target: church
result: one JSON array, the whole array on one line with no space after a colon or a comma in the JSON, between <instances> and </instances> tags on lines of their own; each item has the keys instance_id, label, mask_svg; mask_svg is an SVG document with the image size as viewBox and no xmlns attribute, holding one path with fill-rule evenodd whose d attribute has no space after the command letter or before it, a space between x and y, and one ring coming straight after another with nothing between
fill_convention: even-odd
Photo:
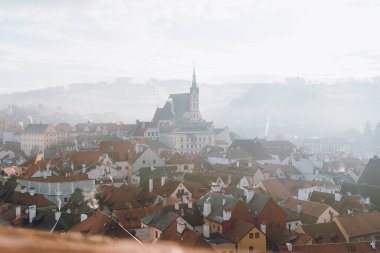
<instances>
[{"instance_id":1,"label":"church","mask_svg":"<svg viewBox=\"0 0 380 253\"><path fill-rule=\"evenodd\" d=\"M196 154L204 147L208 145L213 145L223 144L228 145L229 141L229 137L228 128L220 129L215 129L212 122L208 122L203 119L202 118L199 108L199 88L196 80L195 65L193 68L193 75L189 93L170 94L168 99L162 108L157 108L151 123L158 129L160 141L179 153L189 153Z\"/></svg>"}]
</instances>

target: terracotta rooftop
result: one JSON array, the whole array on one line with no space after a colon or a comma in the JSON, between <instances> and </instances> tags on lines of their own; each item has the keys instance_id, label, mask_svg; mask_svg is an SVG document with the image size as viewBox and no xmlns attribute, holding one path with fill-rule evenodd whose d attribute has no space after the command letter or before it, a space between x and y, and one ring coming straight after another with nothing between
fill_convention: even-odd
<instances>
[{"instance_id":1,"label":"terracotta rooftop","mask_svg":"<svg viewBox=\"0 0 380 253\"><path fill-rule=\"evenodd\" d=\"M380 233L380 212L366 212L364 213L358 213L356 214L339 216L335 217L336 221L341 224L341 225L350 238L373 234L376 233Z\"/></svg>"},{"instance_id":2,"label":"terracotta rooftop","mask_svg":"<svg viewBox=\"0 0 380 253\"><path fill-rule=\"evenodd\" d=\"M264 189L276 202L283 201L291 197L291 193L288 190L282 183L282 182L277 179L268 179L266 180L262 180L261 182L265 189Z\"/></svg>"}]
</instances>

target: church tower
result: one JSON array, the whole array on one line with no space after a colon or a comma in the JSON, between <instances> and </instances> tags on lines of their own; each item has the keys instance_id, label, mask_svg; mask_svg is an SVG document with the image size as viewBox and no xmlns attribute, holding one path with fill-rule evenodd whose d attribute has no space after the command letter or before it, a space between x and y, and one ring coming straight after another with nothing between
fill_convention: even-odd
<instances>
[{"instance_id":1,"label":"church tower","mask_svg":"<svg viewBox=\"0 0 380 253\"><path fill-rule=\"evenodd\" d=\"M201 115L199 111L199 88L197 85L196 80L195 67L195 63L193 66L193 72L192 85L190 89L190 113L190 121L198 121L202 120Z\"/></svg>"}]
</instances>

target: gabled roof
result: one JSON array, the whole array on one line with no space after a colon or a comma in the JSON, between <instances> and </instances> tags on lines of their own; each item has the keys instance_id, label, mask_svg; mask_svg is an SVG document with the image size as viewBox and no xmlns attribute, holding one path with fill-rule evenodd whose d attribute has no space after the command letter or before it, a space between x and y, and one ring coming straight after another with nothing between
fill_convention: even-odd
<instances>
[{"instance_id":1,"label":"gabled roof","mask_svg":"<svg viewBox=\"0 0 380 253\"><path fill-rule=\"evenodd\" d=\"M376 186L380 186L380 160L376 155L374 158L370 159L368 163L360 176L357 182L359 184L364 184Z\"/></svg>"},{"instance_id":2,"label":"gabled roof","mask_svg":"<svg viewBox=\"0 0 380 253\"><path fill-rule=\"evenodd\" d=\"M49 125L47 124L30 124L25 128L24 132L27 133L41 133L45 132Z\"/></svg>"},{"instance_id":3,"label":"gabled roof","mask_svg":"<svg viewBox=\"0 0 380 253\"><path fill-rule=\"evenodd\" d=\"M193 250L195 249L204 250L211 251L209 252L215 251L202 235L186 227L182 233L180 235L177 231L177 226L176 222L173 222L166 231L163 232L159 240L172 242L182 247L188 248Z\"/></svg>"},{"instance_id":4,"label":"gabled roof","mask_svg":"<svg viewBox=\"0 0 380 253\"><path fill-rule=\"evenodd\" d=\"M233 210L237 204L240 200L239 200L235 198L231 195L225 195L220 193L216 193L210 192L198 200L198 205L202 207L202 211L203 210L204 202L206 201L210 203L211 203L211 212L207 217L207 219L211 220L217 223L222 223L223 221L223 210ZM225 204L223 206L223 199L225 200Z\"/></svg>"},{"instance_id":5,"label":"gabled roof","mask_svg":"<svg viewBox=\"0 0 380 253\"><path fill-rule=\"evenodd\" d=\"M247 206L252 215L256 218L257 217L261 214L262 211L270 200L270 197L265 195L259 194L255 194L251 201L247 204Z\"/></svg>"},{"instance_id":6,"label":"gabled roof","mask_svg":"<svg viewBox=\"0 0 380 253\"><path fill-rule=\"evenodd\" d=\"M348 215L338 216L335 218L337 222L339 222L343 228L350 238L380 233L380 212L366 212L364 213L359 213Z\"/></svg>"},{"instance_id":7,"label":"gabled roof","mask_svg":"<svg viewBox=\"0 0 380 253\"><path fill-rule=\"evenodd\" d=\"M135 228L141 228L140 220L144 217L145 217L161 209L163 207L159 206L154 206L152 207L147 207L135 208L124 210L116 210L112 212L112 215L119 221L120 221L124 228L128 229Z\"/></svg>"},{"instance_id":8,"label":"gabled roof","mask_svg":"<svg viewBox=\"0 0 380 253\"><path fill-rule=\"evenodd\" d=\"M113 238L131 238L131 235L124 229L120 226L116 219L115 219L110 216L102 212L98 211L95 214L87 218L87 219L73 227L70 231L73 232L79 232L83 234L92 235L102 235L109 236Z\"/></svg>"},{"instance_id":9,"label":"gabled roof","mask_svg":"<svg viewBox=\"0 0 380 253\"><path fill-rule=\"evenodd\" d=\"M310 224L306 225L302 225L301 228L305 234L309 235L313 240L314 243L332 243L345 242L345 241L344 237L335 222L329 222L328 223Z\"/></svg>"},{"instance_id":10,"label":"gabled roof","mask_svg":"<svg viewBox=\"0 0 380 253\"><path fill-rule=\"evenodd\" d=\"M165 231L179 216L179 215L173 212L169 211L165 209L161 209L141 219L141 222L146 225L154 227L160 230L161 231Z\"/></svg>"},{"instance_id":11,"label":"gabled roof","mask_svg":"<svg viewBox=\"0 0 380 253\"><path fill-rule=\"evenodd\" d=\"M261 182L265 189L268 194L277 202L283 201L291 197L291 194L285 186L277 179L268 179L266 180L262 180Z\"/></svg>"},{"instance_id":12,"label":"gabled roof","mask_svg":"<svg viewBox=\"0 0 380 253\"><path fill-rule=\"evenodd\" d=\"M297 211L297 204L301 204L302 208L301 213L301 218L304 224L305 223L315 223L323 212L325 212L330 206L326 204L321 204L316 202L306 201L296 199L292 198L290 198L285 202L285 206L293 211Z\"/></svg>"},{"instance_id":13,"label":"gabled roof","mask_svg":"<svg viewBox=\"0 0 380 253\"><path fill-rule=\"evenodd\" d=\"M232 223L230 230L227 231L224 235L225 238L234 243L237 243L251 231L255 226L252 224L247 222L242 219L238 219Z\"/></svg>"},{"instance_id":14,"label":"gabled roof","mask_svg":"<svg viewBox=\"0 0 380 253\"><path fill-rule=\"evenodd\" d=\"M117 188L112 186L108 186L104 185L97 188L97 196L99 200L99 204L106 206L112 210L117 210L128 209L134 207L139 207L142 205L138 201L137 197L141 190L141 187L127 188L128 189Z\"/></svg>"},{"instance_id":15,"label":"gabled roof","mask_svg":"<svg viewBox=\"0 0 380 253\"><path fill-rule=\"evenodd\" d=\"M228 149L227 154L228 158L243 158L247 157L251 158L255 160L265 160L272 159L272 158L268 149L257 140L249 139L238 139L233 141L233 142ZM243 151L244 153L245 154L235 153L238 151Z\"/></svg>"},{"instance_id":16,"label":"gabled roof","mask_svg":"<svg viewBox=\"0 0 380 253\"><path fill-rule=\"evenodd\" d=\"M13 203L14 204L27 206L36 205L37 208L50 206L54 206L55 205L51 202L43 195L36 193L32 196L27 192L25 193L14 191L10 198L6 201L9 203Z\"/></svg>"}]
</instances>

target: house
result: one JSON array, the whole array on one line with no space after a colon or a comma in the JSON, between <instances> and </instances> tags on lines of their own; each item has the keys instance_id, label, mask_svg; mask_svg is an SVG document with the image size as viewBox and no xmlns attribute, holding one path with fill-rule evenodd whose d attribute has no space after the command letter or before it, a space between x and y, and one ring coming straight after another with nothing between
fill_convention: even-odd
<instances>
[{"instance_id":1,"label":"house","mask_svg":"<svg viewBox=\"0 0 380 253\"><path fill-rule=\"evenodd\" d=\"M302 225L301 215L295 211L283 206L280 206L287 215L287 219L286 228L287 228L289 232L294 231L300 226Z\"/></svg>"},{"instance_id":2,"label":"house","mask_svg":"<svg viewBox=\"0 0 380 253\"><path fill-rule=\"evenodd\" d=\"M204 250L210 252L215 251L208 241L204 238L203 238L201 234L192 230L187 227L185 222L181 222L178 218L177 221L172 223L161 235L159 240L165 242L170 242L175 244L182 248L192 250L196 249L197 250Z\"/></svg>"},{"instance_id":3,"label":"house","mask_svg":"<svg viewBox=\"0 0 380 253\"><path fill-rule=\"evenodd\" d=\"M373 157L373 158L369 160L369 161L362 172L357 182L359 184L363 184L380 187L380 159L376 156Z\"/></svg>"},{"instance_id":4,"label":"house","mask_svg":"<svg viewBox=\"0 0 380 253\"><path fill-rule=\"evenodd\" d=\"M170 166L174 166L176 167L178 172L191 173L193 173L195 165L195 162L185 155L184 154L176 153L169 153L165 152L160 154L161 158L162 156L165 161L165 164Z\"/></svg>"},{"instance_id":5,"label":"house","mask_svg":"<svg viewBox=\"0 0 380 253\"><path fill-rule=\"evenodd\" d=\"M380 212L367 212L365 213L359 213L339 216L335 217L334 221L340 230L343 235L346 242L355 242L377 240L380 238L380 225L379 221L380 217Z\"/></svg>"},{"instance_id":6,"label":"house","mask_svg":"<svg viewBox=\"0 0 380 253\"><path fill-rule=\"evenodd\" d=\"M322 223L331 222L336 215L340 214L330 206L326 204L322 204L315 202L299 200L293 198L289 198L283 205L293 211L295 211L300 214L301 218L303 224L307 224Z\"/></svg>"},{"instance_id":7,"label":"house","mask_svg":"<svg viewBox=\"0 0 380 253\"><path fill-rule=\"evenodd\" d=\"M219 193L215 193L211 192L199 199L197 203L204 217L204 221L209 230L210 233L219 233L223 234L227 232L231 227L232 223L239 218L251 223L253 222L252 217L244 202L236 198L231 195L226 195ZM247 190L248 201L253 194L252 191L248 192Z\"/></svg>"},{"instance_id":8,"label":"house","mask_svg":"<svg viewBox=\"0 0 380 253\"><path fill-rule=\"evenodd\" d=\"M97 188L96 195L96 199L100 208L106 207L111 210L123 210L127 209L136 208L143 206L143 202L140 202L138 197L141 191L142 191L141 187L136 187L118 188L113 186L103 185Z\"/></svg>"},{"instance_id":9,"label":"house","mask_svg":"<svg viewBox=\"0 0 380 253\"><path fill-rule=\"evenodd\" d=\"M68 172L63 176L48 176L42 177L22 178L18 178L17 182L21 187L20 192L22 193L27 191L31 193L35 193L43 195L57 206L63 206L74 192L77 188L81 189L85 191L95 191L95 180L89 179L86 174L82 174L74 175Z\"/></svg>"},{"instance_id":10,"label":"house","mask_svg":"<svg viewBox=\"0 0 380 253\"><path fill-rule=\"evenodd\" d=\"M29 124L24 130L21 134L21 150L28 156L34 153L42 152L49 147L58 143L59 142L63 142L67 137L67 133L59 131L52 125L44 124Z\"/></svg>"},{"instance_id":11,"label":"house","mask_svg":"<svg viewBox=\"0 0 380 253\"><path fill-rule=\"evenodd\" d=\"M328 223L309 224L303 225L301 226L296 229L296 232L303 234L309 235L312 238L311 243L314 244L335 243L340 243L345 242L344 236L343 235L335 222L330 222Z\"/></svg>"},{"instance_id":12,"label":"house","mask_svg":"<svg viewBox=\"0 0 380 253\"><path fill-rule=\"evenodd\" d=\"M341 188L339 185L335 185L335 184L329 181L317 181L297 180L285 180L282 182L292 195L293 196L297 196L297 199L304 200L308 200L312 192L315 191L333 193L340 192Z\"/></svg>"},{"instance_id":13,"label":"house","mask_svg":"<svg viewBox=\"0 0 380 253\"><path fill-rule=\"evenodd\" d=\"M367 208L365 204L360 201L360 199L354 196L345 195L328 193L325 192L313 191L310 196L309 200L315 202L328 204L341 214L345 214L355 212L362 212L367 210Z\"/></svg>"},{"instance_id":14,"label":"house","mask_svg":"<svg viewBox=\"0 0 380 253\"><path fill-rule=\"evenodd\" d=\"M77 232L86 235L99 235L106 236L110 237L114 239L130 239L134 236L126 229L113 217L101 211L97 211L95 214L82 221L71 229L70 232Z\"/></svg>"},{"instance_id":15,"label":"house","mask_svg":"<svg viewBox=\"0 0 380 253\"><path fill-rule=\"evenodd\" d=\"M145 217L140 220L141 226L141 228L149 228L150 239L152 242L156 242L165 231L169 228L171 224L177 222L177 218L181 216L180 215L174 212L172 212L166 209L160 209L160 210L149 215Z\"/></svg>"},{"instance_id":16,"label":"house","mask_svg":"<svg viewBox=\"0 0 380 253\"><path fill-rule=\"evenodd\" d=\"M270 152L259 140L255 139L235 139L227 149L227 157L230 161L230 163L235 161L242 160L254 160L258 162L263 161L269 161L273 160L273 158L270 153Z\"/></svg>"},{"instance_id":17,"label":"house","mask_svg":"<svg viewBox=\"0 0 380 253\"><path fill-rule=\"evenodd\" d=\"M254 194L251 199L251 200L246 203L247 207L253 218L253 224L269 237L273 236L276 234L283 233L288 230L286 226L287 220L287 215L284 211L273 199L266 195L260 194Z\"/></svg>"},{"instance_id":18,"label":"house","mask_svg":"<svg viewBox=\"0 0 380 253\"><path fill-rule=\"evenodd\" d=\"M224 233L223 236L235 245L237 253L244 252L265 252L267 248L266 237L265 233L261 231L254 225L242 219L236 219L231 225L231 229Z\"/></svg>"}]
</instances>

